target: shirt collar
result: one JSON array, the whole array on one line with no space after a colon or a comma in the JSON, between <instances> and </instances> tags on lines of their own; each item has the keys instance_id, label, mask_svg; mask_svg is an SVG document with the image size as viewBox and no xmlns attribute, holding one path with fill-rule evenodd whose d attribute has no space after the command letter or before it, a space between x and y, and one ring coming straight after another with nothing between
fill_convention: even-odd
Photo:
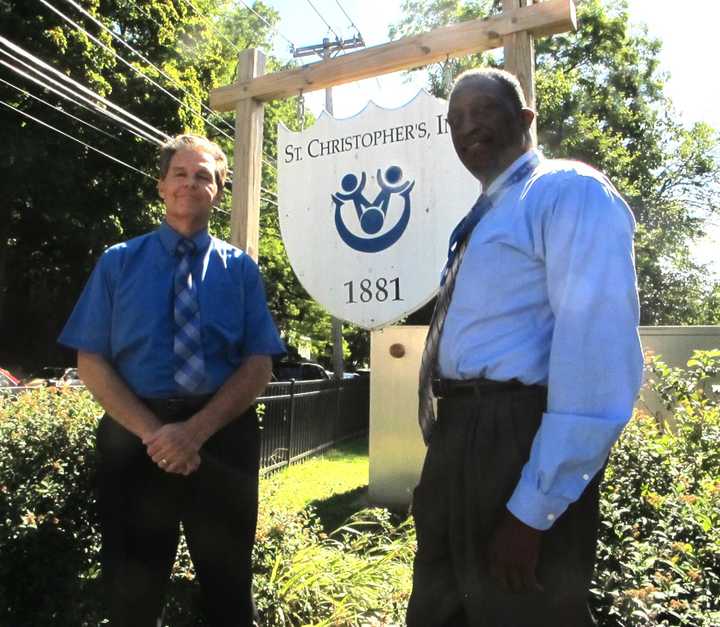
<instances>
[{"instance_id":1,"label":"shirt collar","mask_svg":"<svg viewBox=\"0 0 720 627\"><path fill-rule=\"evenodd\" d=\"M512 175L514 171L532 159L537 159L538 161L542 158L542 154L537 149L532 148L520 156L497 177L493 181L487 188L486 193L488 196L492 196L496 192L501 189L506 180Z\"/></svg>"},{"instance_id":2,"label":"shirt collar","mask_svg":"<svg viewBox=\"0 0 720 627\"><path fill-rule=\"evenodd\" d=\"M157 230L158 235L164 247L171 256L175 254L178 242L185 238L166 223L164 220L160 225ZM208 232L207 228L205 228L195 234L190 238L195 244L197 253L202 253L206 250L210 243L211 237Z\"/></svg>"}]
</instances>

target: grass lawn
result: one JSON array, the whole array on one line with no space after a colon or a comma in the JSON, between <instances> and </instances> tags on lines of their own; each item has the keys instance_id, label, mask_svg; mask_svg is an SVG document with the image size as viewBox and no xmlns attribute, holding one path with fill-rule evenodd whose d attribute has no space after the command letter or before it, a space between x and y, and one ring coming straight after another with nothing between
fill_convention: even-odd
<instances>
[{"instance_id":1,"label":"grass lawn","mask_svg":"<svg viewBox=\"0 0 720 627\"><path fill-rule=\"evenodd\" d=\"M367 501L368 470L369 466L367 436L361 438L344 442L318 456L284 469L261 479L260 484L260 500L271 510L284 510L301 511L309 506L313 507L327 532L334 530L350 515L368 506Z\"/></svg>"}]
</instances>

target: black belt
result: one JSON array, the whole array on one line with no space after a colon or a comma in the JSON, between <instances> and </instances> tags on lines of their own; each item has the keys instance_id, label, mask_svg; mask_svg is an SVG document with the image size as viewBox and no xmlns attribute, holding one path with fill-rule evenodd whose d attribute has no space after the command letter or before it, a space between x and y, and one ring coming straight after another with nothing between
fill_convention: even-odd
<instances>
[{"instance_id":1,"label":"black belt","mask_svg":"<svg viewBox=\"0 0 720 627\"><path fill-rule=\"evenodd\" d=\"M462 380L435 378L432 382L432 389L433 393L436 398L445 398L454 397L478 393L482 394L484 393L522 387L524 384L515 378L507 381L495 381L483 378L468 379Z\"/></svg>"},{"instance_id":2,"label":"black belt","mask_svg":"<svg viewBox=\"0 0 720 627\"><path fill-rule=\"evenodd\" d=\"M159 417L188 417L202 408L210 399L214 395L211 394L207 395L203 395L183 397L163 398L141 398L144 404L154 413Z\"/></svg>"}]
</instances>

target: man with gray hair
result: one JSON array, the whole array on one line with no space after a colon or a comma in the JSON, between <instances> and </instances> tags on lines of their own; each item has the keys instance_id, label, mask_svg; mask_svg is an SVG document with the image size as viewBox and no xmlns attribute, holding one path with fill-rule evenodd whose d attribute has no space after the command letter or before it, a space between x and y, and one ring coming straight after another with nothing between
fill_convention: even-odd
<instances>
[{"instance_id":1,"label":"man with gray hair","mask_svg":"<svg viewBox=\"0 0 720 627\"><path fill-rule=\"evenodd\" d=\"M257 517L259 454L259 435L254 403L271 378L271 356L285 352L270 315L257 265L246 253L208 234L209 211L221 196L228 164L220 147L202 137L181 134L161 147L158 192L165 205L165 219L155 231L110 248L102 255L58 341L77 350L79 374L105 411L97 432L98 483L97 494L102 539L101 562L111 627L155 627L162 624L163 595L176 553L181 522L204 598L206 615L212 627L251 627L255 613L251 592L251 556Z\"/></svg>"},{"instance_id":2,"label":"man with gray hair","mask_svg":"<svg viewBox=\"0 0 720 627\"><path fill-rule=\"evenodd\" d=\"M638 335L639 309L633 253L634 220L629 208L605 176L579 161L546 160L533 146L530 130L535 113L527 107L517 78L500 70L475 70L459 76L451 94L447 119L458 158L482 185L482 195L451 235L448 260L426 342L420 374L420 424L428 449L413 505L418 543L408 615L408 627L588 627L594 624L587 602L594 563L598 529L599 485L609 452L630 416L642 377L642 353ZM438 418L434 416L433 395L438 398Z\"/></svg>"}]
</instances>

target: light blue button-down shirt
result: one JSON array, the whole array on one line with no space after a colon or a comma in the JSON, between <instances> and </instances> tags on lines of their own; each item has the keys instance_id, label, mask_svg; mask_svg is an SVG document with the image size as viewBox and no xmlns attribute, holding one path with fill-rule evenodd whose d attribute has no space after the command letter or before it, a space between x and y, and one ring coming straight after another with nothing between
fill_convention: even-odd
<instances>
[{"instance_id":1,"label":"light blue button-down shirt","mask_svg":"<svg viewBox=\"0 0 720 627\"><path fill-rule=\"evenodd\" d=\"M180 235L164 222L156 231L111 247L101 256L59 339L60 344L80 350L100 354L110 362L133 391L140 396L155 398L173 397L183 394L174 379L174 353L173 280L179 260L175 253ZM198 249L191 262L192 277L197 287L206 378L198 394L214 393L249 355L279 355L285 351L267 306L262 281L256 263L243 251L210 235L205 229L191 238Z\"/></svg>"},{"instance_id":2,"label":"light blue button-down shirt","mask_svg":"<svg viewBox=\"0 0 720 627\"><path fill-rule=\"evenodd\" d=\"M499 193L494 205L473 232L459 272L440 342L438 366L442 377L453 379L487 378L500 381L518 379L524 383L548 385L548 405L517 487L506 506L517 517L534 528L547 529L579 497L587 484L604 465L610 449L629 418L642 381L643 359L638 330L639 308L633 253L634 218L623 199L603 174L580 162L542 159L528 178ZM531 150L511 165L487 190L491 195L518 166L540 154Z\"/></svg>"}]
</instances>

